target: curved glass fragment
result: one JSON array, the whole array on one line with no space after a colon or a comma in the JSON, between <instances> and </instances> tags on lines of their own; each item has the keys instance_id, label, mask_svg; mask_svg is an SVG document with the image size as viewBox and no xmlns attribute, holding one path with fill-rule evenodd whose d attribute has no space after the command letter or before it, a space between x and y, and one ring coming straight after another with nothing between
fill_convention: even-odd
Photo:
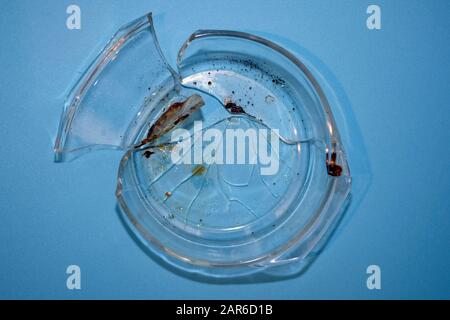
<instances>
[{"instance_id":1,"label":"curved glass fragment","mask_svg":"<svg viewBox=\"0 0 450 320\"><path fill-rule=\"evenodd\" d=\"M97 148L125 149L130 146L137 133L154 109L154 105L159 102L174 89L176 84L175 73L169 66L162 55L158 44L153 26L151 13L122 27L113 37L85 72L71 91L66 101L62 116L58 133L54 148L57 160L65 160L65 154Z\"/></svg>"}]
</instances>

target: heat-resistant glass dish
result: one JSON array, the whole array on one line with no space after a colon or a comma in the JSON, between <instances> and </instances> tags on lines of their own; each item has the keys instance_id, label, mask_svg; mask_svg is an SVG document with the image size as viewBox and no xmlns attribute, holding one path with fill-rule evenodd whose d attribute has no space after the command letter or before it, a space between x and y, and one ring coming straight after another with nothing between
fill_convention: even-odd
<instances>
[{"instance_id":1,"label":"heat-resistant glass dish","mask_svg":"<svg viewBox=\"0 0 450 320\"><path fill-rule=\"evenodd\" d=\"M66 103L55 148L57 159L63 160L67 155L99 147L125 150L119 169L116 195L125 218L132 229L149 248L170 263L184 270L216 277L236 277L262 271L275 274L288 274L298 271L310 253L327 235L344 207L350 192L351 178L339 133L327 98L310 70L297 58L281 47L267 40L247 33L218 30L200 30L191 35L179 51L176 72L168 65L159 48L151 16L147 15L120 29L75 86ZM237 147L244 155L240 162ZM175 132L183 133L174 139Z\"/></svg>"}]
</instances>

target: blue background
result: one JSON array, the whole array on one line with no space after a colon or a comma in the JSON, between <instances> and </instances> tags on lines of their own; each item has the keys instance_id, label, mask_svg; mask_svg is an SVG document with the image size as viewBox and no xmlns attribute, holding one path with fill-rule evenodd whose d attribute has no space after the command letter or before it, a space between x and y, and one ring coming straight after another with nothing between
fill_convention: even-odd
<instances>
[{"instance_id":1,"label":"blue background","mask_svg":"<svg viewBox=\"0 0 450 320\"><path fill-rule=\"evenodd\" d=\"M0 126L1 142L0 177L0 298L281 298L450 298L450 210L449 189L450 33L450 1L244 1L240 0L214 1L99 1L86 0L58 1L1 1L0 22ZM294 51L297 45L310 52L327 67L334 80L345 92L369 159L371 179L360 201L353 203L333 237L309 270L300 277L276 282L220 284L196 281L172 272L150 258L130 236L117 213L114 193L117 168L122 153L104 151L87 155L69 163L53 163L52 147L65 95L69 87L119 26L148 12L153 11L163 50L172 63L179 47L189 34L200 28L241 30L262 35ZM382 31L371 31L366 28L366 9L369 4L379 4L382 10ZM66 267L71 264L80 265L82 272L82 291L66 290ZM382 272L382 290L368 290L366 286L366 267L372 264L380 265ZM80 5L82 14L82 29L70 31L66 27L66 7L71 4Z\"/></svg>"}]
</instances>

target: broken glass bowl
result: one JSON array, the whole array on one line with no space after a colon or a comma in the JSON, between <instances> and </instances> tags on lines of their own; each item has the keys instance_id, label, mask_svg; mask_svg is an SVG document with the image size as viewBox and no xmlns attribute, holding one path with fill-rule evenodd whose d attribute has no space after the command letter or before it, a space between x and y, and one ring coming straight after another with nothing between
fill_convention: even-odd
<instances>
[{"instance_id":1,"label":"broken glass bowl","mask_svg":"<svg viewBox=\"0 0 450 320\"><path fill-rule=\"evenodd\" d=\"M124 150L118 176L117 198L125 218L131 228L150 249L170 263L184 270L214 277L236 277L261 272L283 275L299 272L311 253L331 231L349 196L351 179L339 133L328 101L311 71L297 58L281 47L267 40L250 34L232 31L206 30L197 31L184 43L177 56L177 72L169 66L159 48L151 16L147 15L120 29L86 72L68 97L55 146L57 159L64 160L68 155L95 148L108 148Z\"/></svg>"}]
</instances>

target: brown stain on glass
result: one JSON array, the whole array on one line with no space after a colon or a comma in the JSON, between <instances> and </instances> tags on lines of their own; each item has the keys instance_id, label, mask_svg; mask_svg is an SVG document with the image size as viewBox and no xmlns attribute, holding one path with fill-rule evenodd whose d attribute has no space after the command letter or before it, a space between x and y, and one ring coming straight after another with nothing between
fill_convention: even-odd
<instances>
[{"instance_id":1,"label":"brown stain on glass","mask_svg":"<svg viewBox=\"0 0 450 320\"><path fill-rule=\"evenodd\" d=\"M203 175L206 171L206 169L203 165L199 165L195 167L192 171L193 176L199 176Z\"/></svg>"},{"instance_id":2,"label":"brown stain on glass","mask_svg":"<svg viewBox=\"0 0 450 320\"><path fill-rule=\"evenodd\" d=\"M235 114L246 114L246 113L242 107L232 102L229 102L225 104L225 107L230 113Z\"/></svg>"},{"instance_id":3,"label":"brown stain on glass","mask_svg":"<svg viewBox=\"0 0 450 320\"><path fill-rule=\"evenodd\" d=\"M172 151L174 149L174 145L170 144L161 144L157 146L156 146L161 152L168 151Z\"/></svg>"},{"instance_id":4,"label":"brown stain on glass","mask_svg":"<svg viewBox=\"0 0 450 320\"><path fill-rule=\"evenodd\" d=\"M182 116L174 121L174 125L178 125L179 123L183 121L189 117L189 114L186 114Z\"/></svg>"},{"instance_id":5,"label":"brown stain on glass","mask_svg":"<svg viewBox=\"0 0 450 320\"><path fill-rule=\"evenodd\" d=\"M342 172L342 167L336 163L337 156L335 152L333 152L330 158L327 153L327 158L326 162L327 166L327 171L330 176L338 177L341 176Z\"/></svg>"},{"instance_id":6,"label":"brown stain on glass","mask_svg":"<svg viewBox=\"0 0 450 320\"><path fill-rule=\"evenodd\" d=\"M204 105L203 99L199 95L195 94L185 100L180 102L176 102L170 105L167 109L156 121L150 128L145 139L144 139L135 147L137 148L156 140L173 129L173 128L181 123L188 118L191 114L195 112Z\"/></svg>"},{"instance_id":7,"label":"brown stain on glass","mask_svg":"<svg viewBox=\"0 0 450 320\"><path fill-rule=\"evenodd\" d=\"M232 114L247 114L243 108L237 104L233 102L230 98L226 98L224 102L224 106L226 110ZM233 92L234 94L234 91Z\"/></svg>"},{"instance_id":8,"label":"brown stain on glass","mask_svg":"<svg viewBox=\"0 0 450 320\"><path fill-rule=\"evenodd\" d=\"M147 159L150 158L151 155L155 153L154 152L149 150L146 150L143 154L143 156L147 158Z\"/></svg>"}]
</instances>

